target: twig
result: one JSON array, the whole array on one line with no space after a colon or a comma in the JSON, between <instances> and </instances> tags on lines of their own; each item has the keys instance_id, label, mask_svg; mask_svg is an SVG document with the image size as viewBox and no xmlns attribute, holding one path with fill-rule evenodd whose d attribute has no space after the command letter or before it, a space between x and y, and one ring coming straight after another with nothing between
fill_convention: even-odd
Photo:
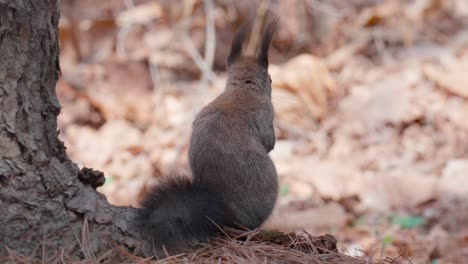
<instances>
[{"instance_id":1,"label":"twig","mask_svg":"<svg viewBox=\"0 0 468 264\"><path fill-rule=\"evenodd\" d=\"M191 24L190 15L192 11L194 5L194 1L190 0L186 0L184 6L184 18L181 23L182 35L182 39L184 43L186 49L189 55L198 68L201 70L202 74L204 80L209 80L209 81L213 80L215 75L211 69L210 65L204 60L196 48L194 44L189 35L189 31ZM213 29L212 36L214 39L215 34ZM214 53L214 47L212 52ZM213 26L214 28L214 21ZM211 5L212 8L212 2Z\"/></svg>"},{"instance_id":2,"label":"twig","mask_svg":"<svg viewBox=\"0 0 468 264\"><path fill-rule=\"evenodd\" d=\"M43 227L42 233L43 231L42 247L42 262L43 264L47 262L45 262L46 248L46 233L44 229L46 228L43 225L42 229Z\"/></svg>"},{"instance_id":3,"label":"twig","mask_svg":"<svg viewBox=\"0 0 468 264\"><path fill-rule=\"evenodd\" d=\"M126 54L126 49L125 44L127 36L133 27L133 24L127 24L129 25L125 25L118 31L116 39L116 48L117 56L122 59L126 59L127 55Z\"/></svg>"},{"instance_id":4,"label":"twig","mask_svg":"<svg viewBox=\"0 0 468 264\"><path fill-rule=\"evenodd\" d=\"M183 35L183 41L187 51L193 61L196 65L202 72L203 76L206 76L209 81L213 78L214 74L207 64L198 52L192 41L188 35L188 34L184 32Z\"/></svg>"},{"instance_id":5,"label":"twig","mask_svg":"<svg viewBox=\"0 0 468 264\"><path fill-rule=\"evenodd\" d=\"M66 264L65 260L65 256L63 255L65 255L65 251L63 247L60 254L60 259L62 263L62 264Z\"/></svg>"},{"instance_id":6,"label":"twig","mask_svg":"<svg viewBox=\"0 0 468 264\"><path fill-rule=\"evenodd\" d=\"M237 11L234 4L234 0L225 0L226 8L227 15L230 21L235 21L238 15L237 16Z\"/></svg>"},{"instance_id":7,"label":"twig","mask_svg":"<svg viewBox=\"0 0 468 264\"><path fill-rule=\"evenodd\" d=\"M308 21L306 10L305 1L303 0L296 0L296 12L298 19L300 29L298 38L297 36L297 41L300 45L304 45L308 42L309 30L307 29Z\"/></svg>"},{"instance_id":8,"label":"twig","mask_svg":"<svg viewBox=\"0 0 468 264\"><path fill-rule=\"evenodd\" d=\"M89 226L87 216L85 215L83 220L82 235L81 240L82 238L82 249L85 256L86 260L91 262L92 263L97 263L96 258L94 255L90 239L89 232Z\"/></svg>"},{"instance_id":9,"label":"twig","mask_svg":"<svg viewBox=\"0 0 468 264\"><path fill-rule=\"evenodd\" d=\"M126 57L126 52L125 41L127 36L131 29L132 29L133 25L132 23L129 24L121 26L123 27L117 32L116 41L116 48L117 56L120 58L125 59ZM126 9L129 9L135 6L133 0L123 0Z\"/></svg>"},{"instance_id":10,"label":"twig","mask_svg":"<svg viewBox=\"0 0 468 264\"><path fill-rule=\"evenodd\" d=\"M77 61L80 62L83 60L83 55L82 50L79 39L79 22L77 18L75 13L73 11L75 8L76 0L73 1L69 1L68 4L63 3L62 10L62 14L63 18L61 18L69 21L70 36L72 48L75 53Z\"/></svg>"},{"instance_id":11,"label":"twig","mask_svg":"<svg viewBox=\"0 0 468 264\"><path fill-rule=\"evenodd\" d=\"M189 143L191 132L191 125L190 121L194 117L190 114L189 118L186 118L186 124L187 124L184 129L180 130L179 136L179 140L175 147L175 156L171 163L170 163L169 168L168 170L170 174L175 173L178 168L179 162L181 160L183 152L186 147Z\"/></svg>"},{"instance_id":12,"label":"twig","mask_svg":"<svg viewBox=\"0 0 468 264\"><path fill-rule=\"evenodd\" d=\"M260 34L263 27L264 22L265 18L270 2L269 0L261 0L257 9L256 15L252 29L249 39L248 44L245 50L243 55L248 56L255 56L257 46L258 46Z\"/></svg>"},{"instance_id":13,"label":"twig","mask_svg":"<svg viewBox=\"0 0 468 264\"><path fill-rule=\"evenodd\" d=\"M206 21L205 26L206 30L205 53L205 61L210 70L212 68L214 60L216 42L216 31L214 17L214 11L213 13L214 8L212 0L204 0L204 6L206 17ZM204 72L203 80L204 79L210 76L205 76L206 72Z\"/></svg>"}]
</instances>

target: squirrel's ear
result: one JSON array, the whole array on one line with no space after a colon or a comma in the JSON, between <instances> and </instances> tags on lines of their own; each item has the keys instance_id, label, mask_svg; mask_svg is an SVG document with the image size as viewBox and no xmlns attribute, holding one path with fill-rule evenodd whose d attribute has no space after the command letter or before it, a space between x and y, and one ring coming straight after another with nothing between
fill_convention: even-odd
<instances>
[{"instance_id":1,"label":"squirrel's ear","mask_svg":"<svg viewBox=\"0 0 468 264\"><path fill-rule=\"evenodd\" d=\"M240 27L240 28L233 39L231 44L231 48L230 53L227 60L227 64L228 66L232 64L236 59L240 57L242 50L243 43L245 39L247 30L247 25L245 24Z\"/></svg>"},{"instance_id":2,"label":"squirrel's ear","mask_svg":"<svg viewBox=\"0 0 468 264\"><path fill-rule=\"evenodd\" d=\"M268 25L264 31L262 38L261 43L258 59L259 64L267 69L268 65L268 54L271 41L278 26L279 19L278 18L274 18Z\"/></svg>"}]
</instances>

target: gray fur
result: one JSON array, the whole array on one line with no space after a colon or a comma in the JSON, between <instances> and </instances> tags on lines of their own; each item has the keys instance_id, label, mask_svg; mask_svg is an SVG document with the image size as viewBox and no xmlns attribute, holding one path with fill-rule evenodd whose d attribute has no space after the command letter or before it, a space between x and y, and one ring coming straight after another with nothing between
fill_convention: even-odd
<instances>
[{"instance_id":1,"label":"gray fur","mask_svg":"<svg viewBox=\"0 0 468 264\"><path fill-rule=\"evenodd\" d=\"M170 253L174 253L197 242L205 241L218 232L218 226L257 228L269 217L276 201L278 190L278 181L275 167L268 154L274 148L275 142L275 132L273 126L274 114L271 98L271 81L268 71L268 64L266 56L276 24L268 26L261 39L265 42L260 44L260 55L255 58L241 56L241 50L246 34L244 26L233 40L228 61L228 78L224 92L202 110L194 120L189 152L189 162L193 177L193 181L180 177L168 178L165 183L155 188L145 199L139 216L136 223L151 246L159 253L162 246L166 246Z\"/></svg>"}]
</instances>

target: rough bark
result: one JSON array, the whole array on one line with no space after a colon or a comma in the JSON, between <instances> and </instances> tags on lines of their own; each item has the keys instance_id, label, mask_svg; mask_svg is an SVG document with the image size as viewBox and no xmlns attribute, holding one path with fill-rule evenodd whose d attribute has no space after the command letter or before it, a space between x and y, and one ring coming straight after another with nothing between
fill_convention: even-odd
<instances>
[{"instance_id":1,"label":"rough bark","mask_svg":"<svg viewBox=\"0 0 468 264\"><path fill-rule=\"evenodd\" d=\"M56 96L55 87L59 74L59 56L58 31L59 13L56 0L0 0L0 255L5 255L7 247L20 253L30 255L38 245L41 249L36 253L45 259L61 249L86 257L89 253L98 254L102 250L108 249L110 241L133 248L137 240L131 228L127 227L128 219L134 215L134 209L110 206L105 198L88 185L84 185L77 176L80 169L68 159L63 143L58 139L57 118L61 108ZM93 252L82 252L79 243L82 238L82 229L84 221L88 222L89 238L87 248ZM41 256L43 245L47 256Z\"/></svg>"}]
</instances>

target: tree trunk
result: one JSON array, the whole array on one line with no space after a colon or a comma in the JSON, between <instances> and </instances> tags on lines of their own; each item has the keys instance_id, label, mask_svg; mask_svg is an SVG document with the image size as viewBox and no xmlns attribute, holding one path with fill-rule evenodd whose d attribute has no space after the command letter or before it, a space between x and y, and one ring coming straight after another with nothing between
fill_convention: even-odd
<instances>
[{"instance_id":1,"label":"tree trunk","mask_svg":"<svg viewBox=\"0 0 468 264\"><path fill-rule=\"evenodd\" d=\"M95 255L108 248L110 241L132 248L136 246L137 237L127 224L135 209L112 206L90 186L82 183L77 176L80 172L77 166L68 159L63 143L58 139L57 118L61 108L55 93L55 86L60 73L59 64L58 24L60 15L57 0L0 0L0 255L4 255L8 248L29 256L38 245L41 250L36 250L39 258L46 259L59 250L65 250L71 253L79 253L79 257ZM83 226L89 234L89 238L84 238L87 250L83 251L82 236Z\"/></svg>"}]
</instances>

